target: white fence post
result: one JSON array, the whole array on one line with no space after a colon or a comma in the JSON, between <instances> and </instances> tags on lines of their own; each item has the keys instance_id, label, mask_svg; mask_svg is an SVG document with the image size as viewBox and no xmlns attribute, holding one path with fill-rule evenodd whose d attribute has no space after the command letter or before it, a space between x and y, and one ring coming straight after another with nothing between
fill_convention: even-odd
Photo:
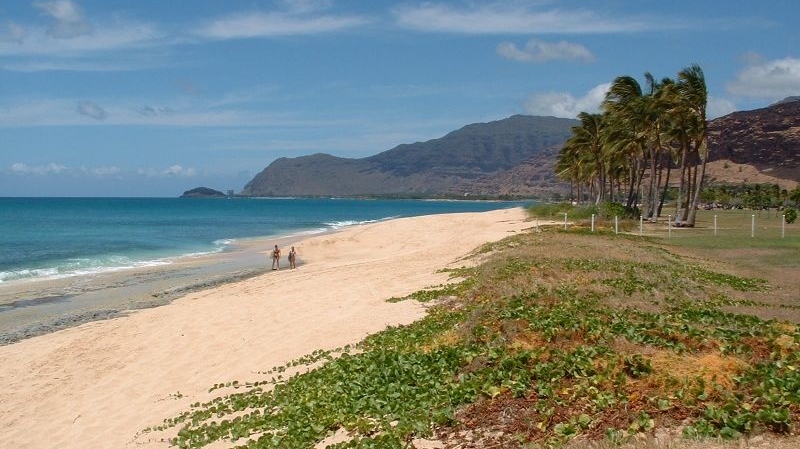
<instances>
[{"instance_id":1,"label":"white fence post","mask_svg":"<svg viewBox=\"0 0 800 449\"><path fill-rule=\"evenodd\" d=\"M640 215L640 236L644 235L643 234L643 217L644 216Z\"/></svg>"},{"instance_id":2,"label":"white fence post","mask_svg":"<svg viewBox=\"0 0 800 449\"><path fill-rule=\"evenodd\" d=\"M671 224L672 216L670 215L668 215L668 239L671 239Z\"/></svg>"},{"instance_id":3,"label":"white fence post","mask_svg":"<svg viewBox=\"0 0 800 449\"><path fill-rule=\"evenodd\" d=\"M592 214L591 217L591 232L594 233L595 227L595 214Z\"/></svg>"},{"instance_id":4,"label":"white fence post","mask_svg":"<svg viewBox=\"0 0 800 449\"><path fill-rule=\"evenodd\" d=\"M754 237L755 233L755 214L752 214L751 217L751 238Z\"/></svg>"},{"instance_id":5,"label":"white fence post","mask_svg":"<svg viewBox=\"0 0 800 449\"><path fill-rule=\"evenodd\" d=\"M564 213L564 229L566 232L567 228L567 213Z\"/></svg>"},{"instance_id":6,"label":"white fence post","mask_svg":"<svg viewBox=\"0 0 800 449\"><path fill-rule=\"evenodd\" d=\"M618 216L615 215L615 234L618 234Z\"/></svg>"},{"instance_id":7,"label":"white fence post","mask_svg":"<svg viewBox=\"0 0 800 449\"><path fill-rule=\"evenodd\" d=\"M785 231L786 217L784 213L782 216L782 223L781 238L785 238Z\"/></svg>"},{"instance_id":8,"label":"white fence post","mask_svg":"<svg viewBox=\"0 0 800 449\"><path fill-rule=\"evenodd\" d=\"M714 218L714 236L717 236L717 216L715 213Z\"/></svg>"}]
</instances>

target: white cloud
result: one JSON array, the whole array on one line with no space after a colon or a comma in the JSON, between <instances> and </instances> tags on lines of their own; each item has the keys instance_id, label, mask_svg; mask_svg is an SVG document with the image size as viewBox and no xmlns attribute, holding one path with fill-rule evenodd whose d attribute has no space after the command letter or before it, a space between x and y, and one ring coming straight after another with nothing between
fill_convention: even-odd
<instances>
[{"instance_id":1,"label":"white cloud","mask_svg":"<svg viewBox=\"0 0 800 449\"><path fill-rule=\"evenodd\" d=\"M25 175L29 174L42 175L58 174L66 170L68 168L60 164L52 163L46 165L32 166L22 163L15 163L11 165L11 170L13 173Z\"/></svg>"},{"instance_id":2,"label":"white cloud","mask_svg":"<svg viewBox=\"0 0 800 449\"><path fill-rule=\"evenodd\" d=\"M4 24L0 25L0 42L4 42L18 44L22 42L25 38L27 34L26 29L22 26L13 22L7 22Z\"/></svg>"},{"instance_id":3,"label":"white cloud","mask_svg":"<svg viewBox=\"0 0 800 449\"><path fill-rule=\"evenodd\" d=\"M781 59L759 62L749 65L739 72L735 80L726 84L726 89L729 93L743 97L764 98L774 100L800 94L800 58L788 57ZM751 61L759 61L752 54L747 57Z\"/></svg>"},{"instance_id":4,"label":"white cloud","mask_svg":"<svg viewBox=\"0 0 800 449\"><path fill-rule=\"evenodd\" d=\"M707 100L706 114L708 119L712 119L726 115L737 110L737 109L734 103L727 99L709 96Z\"/></svg>"},{"instance_id":5,"label":"white cloud","mask_svg":"<svg viewBox=\"0 0 800 449\"><path fill-rule=\"evenodd\" d=\"M13 41L0 39L0 56L32 57L37 56L54 56L60 59L113 50L152 47L164 43L164 37L153 25L141 23L114 22L94 29L91 34L85 34L74 36L69 39L62 39L56 38L40 27L28 27L18 41Z\"/></svg>"},{"instance_id":6,"label":"white cloud","mask_svg":"<svg viewBox=\"0 0 800 449\"><path fill-rule=\"evenodd\" d=\"M54 1L42 1L34 2L33 5L55 19L60 22L79 22L84 21L83 14L75 3L69 0L56 0Z\"/></svg>"},{"instance_id":7,"label":"white cloud","mask_svg":"<svg viewBox=\"0 0 800 449\"><path fill-rule=\"evenodd\" d=\"M551 116L566 118L575 118L581 112L597 113L601 111L600 107L612 83L605 83L595 87L581 97L576 97L569 93L563 92L553 92L531 95L525 105L525 110L527 114ZM707 119L713 119L728 114L737 110L735 104L728 99L709 96L707 104Z\"/></svg>"},{"instance_id":8,"label":"white cloud","mask_svg":"<svg viewBox=\"0 0 800 449\"><path fill-rule=\"evenodd\" d=\"M201 36L216 39L227 39L250 38L318 34L344 30L360 26L368 22L365 18L353 16L299 16L294 14L279 12L268 13L255 12L251 13L242 13L215 20L198 31Z\"/></svg>"},{"instance_id":9,"label":"white cloud","mask_svg":"<svg viewBox=\"0 0 800 449\"><path fill-rule=\"evenodd\" d=\"M149 177L193 177L197 175L196 169L191 167L184 167L180 165L173 165L165 169L147 168L141 168L137 170L137 174Z\"/></svg>"},{"instance_id":10,"label":"white cloud","mask_svg":"<svg viewBox=\"0 0 800 449\"><path fill-rule=\"evenodd\" d=\"M594 113L599 112L601 104L606 94L612 83L604 83L593 88L585 95L581 97L575 97L569 93L563 92L552 92L532 95L525 104L525 111L530 114L537 115L552 116L566 118L575 118L582 111Z\"/></svg>"},{"instance_id":11,"label":"white cloud","mask_svg":"<svg viewBox=\"0 0 800 449\"><path fill-rule=\"evenodd\" d=\"M305 13L327 9L333 5L333 0L282 0L281 2L286 8L288 10L295 13Z\"/></svg>"},{"instance_id":12,"label":"white cloud","mask_svg":"<svg viewBox=\"0 0 800 449\"><path fill-rule=\"evenodd\" d=\"M54 71L93 72L117 72L139 70L155 67L154 63L150 61L144 62L138 62L128 58L124 61L115 61L107 59L101 61L50 59L52 60L29 60L7 63L2 66L2 70L15 72L28 73Z\"/></svg>"},{"instance_id":13,"label":"white cloud","mask_svg":"<svg viewBox=\"0 0 800 449\"><path fill-rule=\"evenodd\" d=\"M213 100L200 102L182 102L178 99L174 103L157 106L142 106L142 98L129 99L109 98L103 99L104 107L89 101L65 98L65 99L22 98L13 100L0 99L0 127L78 126L137 125L221 127L238 126L274 126L295 125L304 121L285 114L269 114L237 107L217 106ZM90 116L93 120L85 119Z\"/></svg>"},{"instance_id":14,"label":"white cloud","mask_svg":"<svg viewBox=\"0 0 800 449\"><path fill-rule=\"evenodd\" d=\"M88 167L84 166L72 169L57 163L51 163L44 165L30 165L18 162L11 165L9 171L14 174L19 175L36 175L40 176L57 175L68 175L74 177L94 177L101 178L117 176L125 176L134 173L138 175L153 178L165 178L170 177L191 178L198 175L197 169L190 167L185 167L176 164L165 168L142 168L138 169L134 172L124 170L116 165L106 166Z\"/></svg>"},{"instance_id":15,"label":"white cloud","mask_svg":"<svg viewBox=\"0 0 800 449\"><path fill-rule=\"evenodd\" d=\"M102 107L92 102L86 101L80 101L77 108L78 113L100 121L105 120L108 114Z\"/></svg>"},{"instance_id":16,"label":"white cloud","mask_svg":"<svg viewBox=\"0 0 800 449\"><path fill-rule=\"evenodd\" d=\"M578 61L586 63L594 62L595 58L594 55L582 45L563 41L552 43L532 39L525 45L524 49L519 49L514 43L506 42L499 44L497 51L501 56L515 61L539 63L553 60L572 61Z\"/></svg>"},{"instance_id":17,"label":"white cloud","mask_svg":"<svg viewBox=\"0 0 800 449\"><path fill-rule=\"evenodd\" d=\"M102 177L109 176L113 176L121 173L122 170L118 167L114 166L106 166L102 167L84 168L82 169L96 176Z\"/></svg>"},{"instance_id":18,"label":"white cloud","mask_svg":"<svg viewBox=\"0 0 800 449\"><path fill-rule=\"evenodd\" d=\"M168 176L175 176L192 177L197 174L196 169L189 167L185 168L179 165L173 165L166 170L165 174Z\"/></svg>"},{"instance_id":19,"label":"white cloud","mask_svg":"<svg viewBox=\"0 0 800 449\"><path fill-rule=\"evenodd\" d=\"M91 32L91 27L78 6L73 2L69 0L57 0L53 1L48 1L34 2L33 5L52 18L54 22L48 30L48 34L57 39L68 39L87 34Z\"/></svg>"},{"instance_id":20,"label":"white cloud","mask_svg":"<svg viewBox=\"0 0 800 449\"><path fill-rule=\"evenodd\" d=\"M624 18L605 16L602 12L589 10L569 10L553 8L536 10L518 2L499 2L499 1L461 9L440 3L425 3L415 6L405 6L394 9L398 24L404 27L426 31L467 34L529 34L570 33L611 33L643 31L657 27L663 28L671 25L665 20L658 23L636 18Z\"/></svg>"},{"instance_id":21,"label":"white cloud","mask_svg":"<svg viewBox=\"0 0 800 449\"><path fill-rule=\"evenodd\" d=\"M138 114L148 117L153 117L161 115L166 115L173 114L175 111L171 108L162 106L158 107L150 106L145 106L137 110Z\"/></svg>"},{"instance_id":22,"label":"white cloud","mask_svg":"<svg viewBox=\"0 0 800 449\"><path fill-rule=\"evenodd\" d=\"M170 59L162 57L164 48L178 44L195 44L207 40L320 34L350 29L368 23L369 19L360 16L319 13L333 6L332 0L284 0L280 3L283 10L272 12L239 13L207 21L198 31L162 26L155 23L127 19L119 15L94 17L85 14L73 0L49 0L33 3L45 18L51 20L50 24L5 22L0 24L0 55L3 70L30 72L62 70L79 71L114 71L147 69L171 63ZM114 52L125 50L125 58L114 57Z\"/></svg>"},{"instance_id":23,"label":"white cloud","mask_svg":"<svg viewBox=\"0 0 800 449\"><path fill-rule=\"evenodd\" d=\"M179 37L169 37L162 33L152 24L122 19L118 16L110 17L99 17L94 20L87 18L77 4L70 0L36 1L32 4L52 23L47 27L35 22L22 24L7 22L4 26L0 25L0 57L6 57L3 64L5 70L27 71L50 70L60 70L63 66L67 70L84 70L80 64L102 69L103 64L97 61L76 61L74 60L97 54L104 62L108 56L107 51L151 48L177 42ZM120 60L110 64L113 70L125 65L131 67L131 54L126 54L124 62ZM49 61L41 57L53 57Z\"/></svg>"}]
</instances>

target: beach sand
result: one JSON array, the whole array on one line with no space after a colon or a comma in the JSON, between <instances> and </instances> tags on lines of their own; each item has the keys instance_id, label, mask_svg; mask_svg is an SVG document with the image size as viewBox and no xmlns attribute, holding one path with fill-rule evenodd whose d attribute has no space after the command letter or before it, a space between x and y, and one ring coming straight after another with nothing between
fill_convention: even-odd
<instances>
[{"instance_id":1,"label":"beach sand","mask_svg":"<svg viewBox=\"0 0 800 449\"><path fill-rule=\"evenodd\" d=\"M436 215L392 220L349 228L335 233L316 236L298 242L298 268L281 270L191 293L164 306L135 311L125 316L85 324L0 347L0 448L160 448L169 446L151 434L139 435L140 431L221 393L207 391L213 384L237 380L241 382L268 379L262 372L319 349L331 349L355 342L390 325L411 323L425 314L423 306L410 300L392 304L386 300L448 281L438 270L472 263L461 258L485 242L496 241L531 226L522 209L507 209L489 212Z\"/></svg>"}]
</instances>

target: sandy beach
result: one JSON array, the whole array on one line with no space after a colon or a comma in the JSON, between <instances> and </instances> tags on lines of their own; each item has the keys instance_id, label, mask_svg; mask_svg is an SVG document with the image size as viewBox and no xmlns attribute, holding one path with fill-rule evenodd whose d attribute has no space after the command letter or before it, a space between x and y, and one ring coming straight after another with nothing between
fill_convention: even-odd
<instances>
[{"instance_id":1,"label":"sandy beach","mask_svg":"<svg viewBox=\"0 0 800 449\"><path fill-rule=\"evenodd\" d=\"M437 215L400 219L349 228L335 233L316 236L297 242L299 267L295 270L283 269L192 293L163 306L135 311L125 316L85 324L0 347L0 448L84 448L169 447L166 443L138 432L188 408L189 404L210 399L209 387L218 382L263 380L262 372L318 349L330 349L353 343L389 325L410 323L424 315L424 307L411 301L390 303L385 300L447 281L447 276L436 270L469 264L460 258L485 242L495 241L531 226L522 209L507 209L490 212Z\"/></svg>"}]
</instances>

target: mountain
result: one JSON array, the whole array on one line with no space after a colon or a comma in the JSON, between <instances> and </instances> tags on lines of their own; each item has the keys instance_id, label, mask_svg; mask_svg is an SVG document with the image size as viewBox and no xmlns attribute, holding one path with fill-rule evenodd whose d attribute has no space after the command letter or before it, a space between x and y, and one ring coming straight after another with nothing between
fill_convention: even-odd
<instances>
[{"instance_id":1,"label":"mountain","mask_svg":"<svg viewBox=\"0 0 800 449\"><path fill-rule=\"evenodd\" d=\"M749 111L735 112L713 120L708 123L710 161L723 160L730 163L751 166L755 168L757 172L779 178L800 182L800 97L790 97L768 107Z\"/></svg>"},{"instance_id":2,"label":"mountain","mask_svg":"<svg viewBox=\"0 0 800 449\"><path fill-rule=\"evenodd\" d=\"M571 127L577 124L577 120L549 117L516 115L502 120L468 125L441 138L410 144L404 144L370 157L358 159L341 158L325 154L277 159L246 185L241 194L251 196L329 196L396 195L401 196L459 194L457 187L467 182L503 173L529 161L539 153L561 145L570 134Z\"/></svg>"},{"instance_id":3,"label":"mountain","mask_svg":"<svg viewBox=\"0 0 800 449\"><path fill-rule=\"evenodd\" d=\"M522 197L545 197L550 198L568 194L569 190L569 184L557 179L554 173L554 165L563 144L559 144L544 149L522 163L508 170L474 180L465 181L449 189L447 193L453 196L465 196L488 197L499 196Z\"/></svg>"},{"instance_id":4,"label":"mountain","mask_svg":"<svg viewBox=\"0 0 800 449\"><path fill-rule=\"evenodd\" d=\"M248 196L359 196L372 195L405 196L496 197L501 195L525 197L551 197L569 193L569 186L556 178L553 173L554 164L561 147L579 121L570 119L516 115L505 119L492 122L471 124L438 139L402 145L367 158L351 159L322 154L276 160L246 185L241 194ZM707 174L712 182L759 182L778 183L784 188L793 188L800 180L800 97L790 97L766 108L735 112L708 122L710 159Z\"/></svg>"}]
</instances>

